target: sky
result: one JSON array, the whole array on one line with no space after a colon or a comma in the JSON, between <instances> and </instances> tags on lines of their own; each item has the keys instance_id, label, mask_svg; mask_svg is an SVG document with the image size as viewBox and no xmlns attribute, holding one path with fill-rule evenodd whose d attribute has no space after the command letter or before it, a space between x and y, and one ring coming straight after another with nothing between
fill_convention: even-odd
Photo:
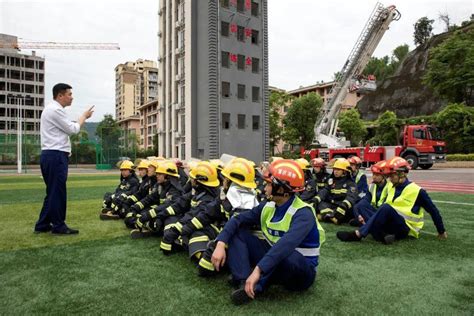
<instances>
[{"instance_id":1,"label":"sky","mask_svg":"<svg viewBox=\"0 0 474 316\"><path fill-rule=\"evenodd\" d=\"M95 105L95 114L89 121L100 121L105 113L115 114L115 78L114 69L117 64L142 58L156 61L158 57L158 0L6 0L0 0L0 33L14 35L24 40L68 42L117 42L122 48L118 51L96 50L38 50L36 54L46 58L45 75L46 101L50 100L52 87L55 83L64 82L73 86L74 101L68 112L71 118L77 117L91 105ZM373 0L360 1L344 0L321 1L311 0L268 0L269 62L269 85L288 90L314 84L320 81L330 81L334 73L342 67L377 1ZM434 34L444 32L445 25L438 19L440 13L447 13L456 25L469 18L474 11L474 0L393 0L381 2L385 5L395 5L401 13L401 19L392 23L374 54L377 58L389 54L399 45L408 44L413 50L413 26L420 17L427 16L434 20Z\"/></svg>"}]
</instances>

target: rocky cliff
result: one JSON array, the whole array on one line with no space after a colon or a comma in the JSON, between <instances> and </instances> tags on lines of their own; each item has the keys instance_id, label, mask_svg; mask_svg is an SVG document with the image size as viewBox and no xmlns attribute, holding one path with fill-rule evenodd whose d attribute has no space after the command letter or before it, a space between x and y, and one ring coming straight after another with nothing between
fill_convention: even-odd
<instances>
[{"instance_id":1,"label":"rocky cliff","mask_svg":"<svg viewBox=\"0 0 474 316\"><path fill-rule=\"evenodd\" d=\"M422 83L422 77L424 76L427 65L430 49L435 47L441 43L451 35L451 32L446 32L432 37L429 41L410 52L392 77L387 78L384 82L378 84L377 90L375 92L365 96L358 102L357 106L362 118L366 120L375 120L382 113L388 110L395 112L397 116L403 118L421 115L428 115L438 111L446 105L446 102L435 95L432 90L426 87ZM467 27L473 27L472 23Z\"/></svg>"}]
</instances>

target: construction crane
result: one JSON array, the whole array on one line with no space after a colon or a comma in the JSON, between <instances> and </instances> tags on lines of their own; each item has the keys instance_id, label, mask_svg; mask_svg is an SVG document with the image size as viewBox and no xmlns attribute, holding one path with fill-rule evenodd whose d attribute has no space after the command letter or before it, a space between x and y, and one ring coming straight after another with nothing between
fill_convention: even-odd
<instances>
[{"instance_id":1,"label":"construction crane","mask_svg":"<svg viewBox=\"0 0 474 316\"><path fill-rule=\"evenodd\" d=\"M350 84L359 79L364 69L387 29L392 21L398 21L401 16L395 6L384 7L381 3L377 3L357 40L344 65L338 74L330 91L328 101L324 107L323 112L316 122L314 130L315 134L314 144L323 147L342 147L346 146L348 142L336 136L338 122L337 118L340 110L349 90Z\"/></svg>"},{"instance_id":2,"label":"construction crane","mask_svg":"<svg viewBox=\"0 0 474 316\"><path fill-rule=\"evenodd\" d=\"M60 49L83 50L120 50L118 43L84 43L62 42L50 42L32 41L28 41L12 36L1 36L4 34L0 34L0 45L0 49L14 49L18 50L25 49Z\"/></svg>"}]
</instances>

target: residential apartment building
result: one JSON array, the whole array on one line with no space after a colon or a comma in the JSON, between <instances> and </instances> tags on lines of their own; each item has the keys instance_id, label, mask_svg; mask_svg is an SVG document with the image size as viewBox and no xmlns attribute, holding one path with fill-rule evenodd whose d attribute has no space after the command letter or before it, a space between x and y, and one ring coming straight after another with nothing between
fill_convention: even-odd
<instances>
[{"instance_id":1,"label":"residential apartment building","mask_svg":"<svg viewBox=\"0 0 474 316\"><path fill-rule=\"evenodd\" d=\"M313 85L304 87L300 87L297 89L286 91L286 93L296 98L303 96L308 93L314 92L320 95L325 105L327 103L329 98L331 89L333 86L334 82L322 82ZM355 91L352 91L347 93L346 97L341 108L341 112L355 107L358 101L362 98L362 94ZM274 149L275 155L281 154L283 151L287 151L291 149L289 144L285 143L284 141L280 140ZM279 109L279 113L282 119L286 114L291 104L291 102ZM270 91L284 91L284 90L273 87L271 87Z\"/></svg>"},{"instance_id":2,"label":"residential apartment building","mask_svg":"<svg viewBox=\"0 0 474 316\"><path fill-rule=\"evenodd\" d=\"M208 1L188 0L161 0L159 12L159 92L158 155L186 159L193 157L203 159L216 158L225 153L246 157L255 161L265 160L269 154L268 89L268 71L267 0L212 0Z\"/></svg>"},{"instance_id":3,"label":"residential apartment building","mask_svg":"<svg viewBox=\"0 0 474 316\"><path fill-rule=\"evenodd\" d=\"M138 138L139 143L139 147L143 148L144 141L142 141L144 136L140 132L142 119L139 108L144 105L156 100L158 91L158 70L156 62L148 60L139 59L136 61L117 65L115 69L116 81L116 118L125 135L122 139L124 141L123 146L127 147L134 143L129 141L132 134Z\"/></svg>"},{"instance_id":4,"label":"residential apartment building","mask_svg":"<svg viewBox=\"0 0 474 316\"><path fill-rule=\"evenodd\" d=\"M45 59L40 57L33 51L31 55L21 53L16 49L10 49L2 48L0 51L0 138L1 142L16 141L18 118L21 117L21 127L22 133L29 143L34 138L39 143L40 127L40 120L41 114L44 108L45 64ZM17 37L3 34L0 34L0 41L3 43L11 43L13 48L17 42Z\"/></svg>"},{"instance_id":5,"label":"residential apartment building","mask_svg":"<svg viewBox=\"0 0 474 316\"><path fill-rule=\"evenodd\" d=\"M140 115L139 114L140 136L140 148L145 149L153 149L155 141L155 137L158 137L158 107L158 100L154 100L147 103L143 104L138 108Z\"/></svg>"},{"instance_id":6,"label":"residential apartment building","mask_svg":"<svg viewBox=\"0 0 474 316\"><path fill-rule=\"evenodd\" d=\"M330 92L335 82L322 82L314 85L303 87L296 89L288 91L287 93L295 97L300 97L310 92L314 92L319 94L323 100L324 104L326 104L328 100ZM348 92L342 106L341 110L345 110L353 108L356 106L358 101L362 98L362 94L355 91L351 91L353 92Z\"/></svg>"}]
</instances>

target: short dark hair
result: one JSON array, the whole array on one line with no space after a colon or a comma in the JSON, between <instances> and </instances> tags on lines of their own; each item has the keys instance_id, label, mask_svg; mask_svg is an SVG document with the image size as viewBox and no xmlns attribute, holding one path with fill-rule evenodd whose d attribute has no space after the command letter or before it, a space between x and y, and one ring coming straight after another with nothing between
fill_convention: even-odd
<instances>
[{"instance_id":1,"label":"short dark hair","mask_svg":"<svg viewBox=\"0 0 474 316\"><path fill-rule=\"evenodd\" d=\"M73 88L69 85L64 83L59 83L55 85L52 90L53 94L53 99L56 99L59 94L64 94L68 89L72 89Z\"/></svg>"}]
</instances>

